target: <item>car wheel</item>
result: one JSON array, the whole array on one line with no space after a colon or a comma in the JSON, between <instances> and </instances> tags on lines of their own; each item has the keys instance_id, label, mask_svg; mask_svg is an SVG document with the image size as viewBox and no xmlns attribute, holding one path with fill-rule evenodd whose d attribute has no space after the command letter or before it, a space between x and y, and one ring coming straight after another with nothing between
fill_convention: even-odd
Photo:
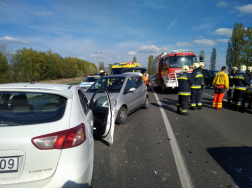
<instances>
[{"instance_id":1,"label":"car wheel","mask_svg":"<svg viewBox=\"0 0 252 188\"><path fill-rule=\"evenodd\" d=\"M144 104L143 108L146 109L149 107L149 100L147 95L144 102Z\"/></svg>"},{"instance_id":2,"label":"car wheel","mask_svg":"<svg viewBox=\"0 0 252 188\"><path fill-rule=\"evenodd\" d=\"M124 106L122 106L119 110L117 116L116 123L118 124L122 124L126 122L127 118L127 108Z\"/></svg>"}]
</instances>

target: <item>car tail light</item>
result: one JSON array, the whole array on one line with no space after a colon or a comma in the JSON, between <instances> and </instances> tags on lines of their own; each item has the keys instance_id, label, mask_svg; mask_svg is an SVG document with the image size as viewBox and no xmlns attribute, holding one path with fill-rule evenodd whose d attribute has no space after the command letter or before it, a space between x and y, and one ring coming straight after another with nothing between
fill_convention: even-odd
<instances>
[{"instance_id":1,"label":"car tail light","mask_svg":"<svg viewBox=\"0 0 252 188\"><path fill-rule=\"evenodd\" d=\"M83 123L71 129L53 133L40 136L32 138L32 142L34 145L36 147L41 150L56 149L64 149L68 148L75 147L81 144L86 140L85 126Z\"/></svg>"}]
</instances>

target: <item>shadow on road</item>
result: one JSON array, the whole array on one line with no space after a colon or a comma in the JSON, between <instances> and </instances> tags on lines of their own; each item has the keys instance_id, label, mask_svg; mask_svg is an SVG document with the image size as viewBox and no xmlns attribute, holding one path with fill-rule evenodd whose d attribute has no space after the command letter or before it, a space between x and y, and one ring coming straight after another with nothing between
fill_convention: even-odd
<instances>
[{"instance_id":1,"label":"shadow on road","mask_svg":"<svg viewBox=\"0 0 252 188\"><path fill-rule=\"evenodd\" d=\"M229 147L209 148L207 150L208 152L217 163L228 173L237 185L238 187L243 188L247 188L252 187L252 147L248 147L244 146L245 147Z\"/></svg>"},{"instance_id":2,"label":"shadow on road","mask_svg":"<svg viewBox=\"0 0 252 188\"><path fill-rule=\"evenodd\" d=\"M90 188L90 187L87 183L85 184L76 184L76 183L71 181L67 181L63 186L62 188Z\"/></svg>"},{"instance_id":3,"label":"shadow on road","mask_svg":"<svg viewBox=\"0 0 252 188\"><path fill-rule=\"evenodd\" d=\"M100 142L109 147L110 147L109 143L107 142L101 138L95 135L93 135L95 141L96 141Z\"/></svg>"}]
</instances>

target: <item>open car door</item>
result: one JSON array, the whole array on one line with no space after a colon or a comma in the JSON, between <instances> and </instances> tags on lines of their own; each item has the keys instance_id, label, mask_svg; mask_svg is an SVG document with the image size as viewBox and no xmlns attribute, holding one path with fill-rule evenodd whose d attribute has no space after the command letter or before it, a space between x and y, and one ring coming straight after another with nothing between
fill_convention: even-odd
<instances>
[{"instance_id":1,"label":"open car door","mask_svg":"<svg viewBox=\"0 0 252 188\"><path fill-rule=\"evenodd\" d=\"M111 106L111 103L110 98L107 91L105 90L97 90L93 95L90 101L90 109L92 110L94 117L94 134L100 137L106 141L111 144L113 144L113 140L115 121L114 112Z\"/></svg>"}]
</instances>

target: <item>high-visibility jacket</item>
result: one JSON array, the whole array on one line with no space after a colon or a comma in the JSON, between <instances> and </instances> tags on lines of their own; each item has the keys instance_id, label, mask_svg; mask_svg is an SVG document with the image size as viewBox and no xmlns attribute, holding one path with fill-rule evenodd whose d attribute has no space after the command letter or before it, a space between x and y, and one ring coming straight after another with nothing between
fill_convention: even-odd
<instances>
[{"instance_id":1,"label":"high-visibility jacket","mask_svg":"<svg viewBox=\"0 0 252 188\"><path fill-rule=\"evenodd\" d=\"M213 87L215 87L217 85L224 85L227 90L229 87L229 79L228 74L227 74L223 72L220 72L216 74L213 81Z\"/></svg>"},{"instance_id":2,"label":"high-visibility jacket","mask_svg":"<svg viewBox=\"0 0 252 188\"><path fill-rule=\"evenodd\" d=\"M204 78L202 73L200 69L197 69L193 71L191 75L191 77L193 80L193 85L190 87L193 89L201 89L201 86L204 85Z\"/></svg>"},{"instance_id":3,"label":"high-visibility jacket","mask_svg":"<svg viewBox=\"0 0 252 188\"><path fill-rule=\"evenodd\" d=\"M189 74L187 73L181 73L183 74L179 75L177 79L178 79L178 95L183 95L188 96L186 95L191 95L191 87L189 86L193 85L193 80Z\"/></svg>"},{"instance_id":4,"label":"high-visibility jacket","mask_svg":"<svg viewBox=\"0 0 252 188\"><path fill-rule=\"evenodd\" d=\"M236 75L235 73L234 80L235 87L234 89L240 90L244 90L244 91L246 90L246 86L252 86L250 82L249 81L248 75L243 71L238 72Z\"/></svg>"},{"instance_id":5,"label":"high-visibility jacket","mask_svg":"<svg viewBox=\"0 0 252 188\"><path fill-rule=\"evenodd\" d=\"M229 89L233 89L234 80L234 76L235 74L231 72L232 73L228 74L229 78Z\"/></svg>"}]
</instances>

